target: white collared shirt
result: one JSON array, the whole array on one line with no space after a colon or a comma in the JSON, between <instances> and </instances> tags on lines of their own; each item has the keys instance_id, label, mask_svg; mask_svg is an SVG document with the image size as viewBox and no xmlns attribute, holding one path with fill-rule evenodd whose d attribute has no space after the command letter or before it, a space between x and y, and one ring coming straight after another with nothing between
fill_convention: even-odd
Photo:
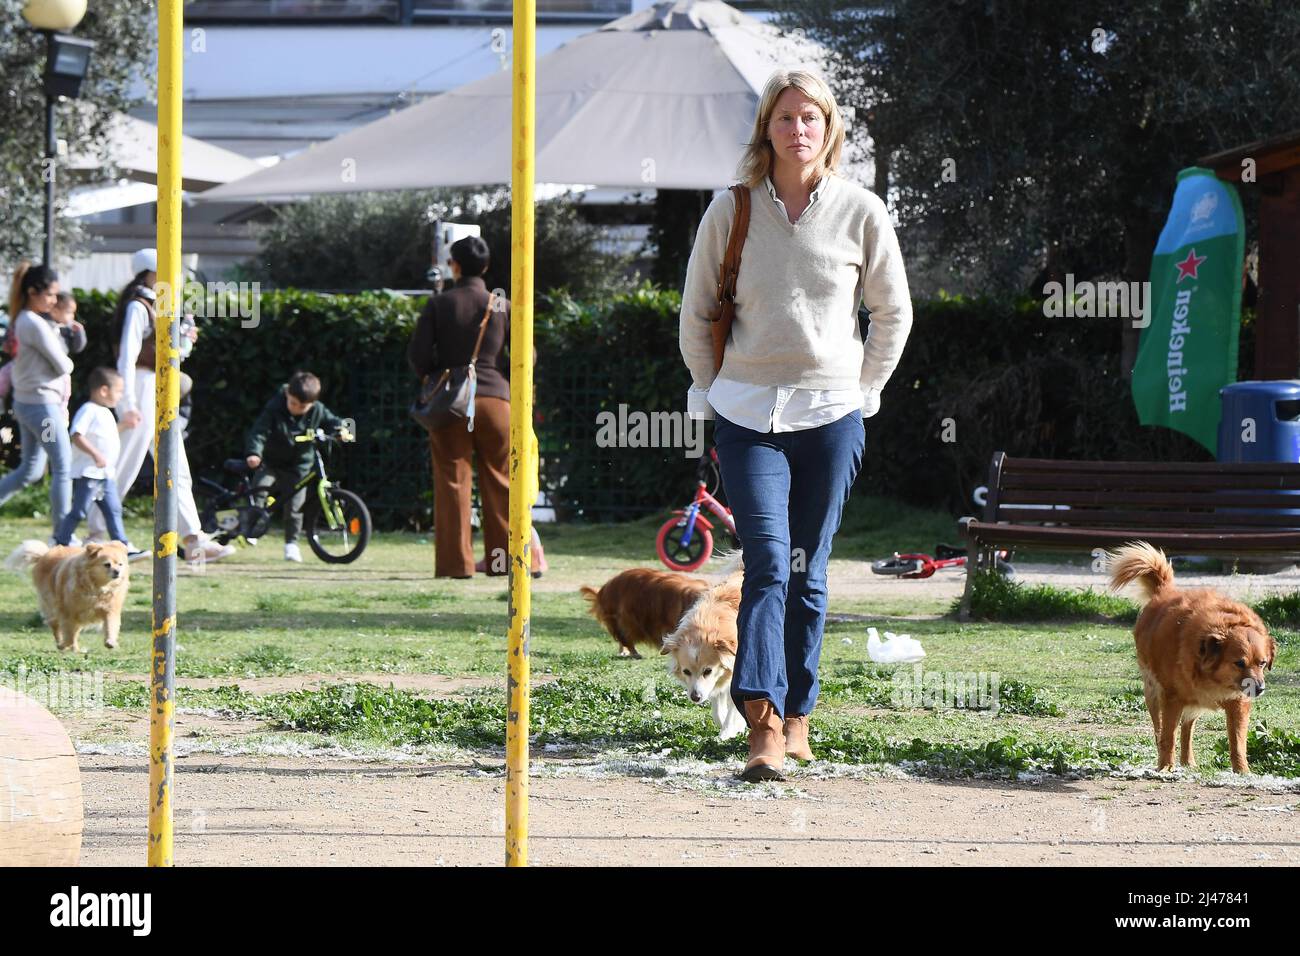
<instances>
[{"instance_id":1,"label":"white collared shirt","mask_svg":"<svg viewBox=\"0 0 1300 956\"><path fill-rule=\"evenodd\" d=\"M708 417L715 412L732 422L757 432L785 432L815 428L834 422L856 409L861 409L864 417L875 414L879 406L879 392L875 388L866 393L856 389L813 389L790 386L751 385L717 376L708 390L692 387L688 396L688 411ZM769 195L783 216L788 219L788 213L769 176L763 179ZM809 204L799 216L804 216L817 200L825 177L811 191Z\"/></svg>"}]
</instances>

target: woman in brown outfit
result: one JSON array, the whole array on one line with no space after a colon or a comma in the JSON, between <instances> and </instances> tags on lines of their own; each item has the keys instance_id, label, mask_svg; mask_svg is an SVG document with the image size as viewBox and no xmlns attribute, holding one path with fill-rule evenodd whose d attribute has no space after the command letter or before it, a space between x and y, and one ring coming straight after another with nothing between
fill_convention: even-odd
<instances>
[{"instance_id":1,"label":"woman in brown outfit","mask_svg":"<svg viewBox=\"0 0 1300 956\"><path fill-rule=\"evenodd\" d=\"M434 487L435 577L470 578L477 569L490 575L508 573L509 451L509 364L505 352L509 339L509 302L499 294L488 318L475 366L477 379L472 432L462 420L430 434ZM469 365L490 299L483 276L489 265L489 248L481 238L470 235L451 245L453 284L448 291L430 297L408 346L408 362L418 376L438 375L443 369ZM485 559L474 564L470 517L472 485L471 455L477 460ZM533 547L532 572L544 570L539 548Z\"/></svg>"}]
</instances>

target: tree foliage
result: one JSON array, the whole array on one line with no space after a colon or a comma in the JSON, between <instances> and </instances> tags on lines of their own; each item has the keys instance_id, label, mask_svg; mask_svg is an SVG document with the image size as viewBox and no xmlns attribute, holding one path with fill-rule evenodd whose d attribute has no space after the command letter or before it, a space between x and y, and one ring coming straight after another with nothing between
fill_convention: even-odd
<instances>
[{"instance_id":1,"label":"tree foliage","mask_svg":"<svg viewBox=\"0 0 1300 956\"><path fill-rule=\"evenodd\" d=\"M874 139L876 159L887 175L890 202L904 226L903 243L931 253L959 276L989 287L1024 287L1027 267L1086 277L1105 272L1142 280L1171 197L1176 173L1201 157L1300 127L1300 7L1284 0L1131 0L1125 3L1044 3L1039 0L902 0L863 8L824 0L777 0L782 27L797 27L832 51L828 69L842 104L855 108L851 136Z\"/></svg>"},{"instance_id":2,"label":"tree foliage","mask_svg":"<svg viewBox=\"0 0 1300 956\"><path fill-rule=\"evenodd\" d=\"M150 76L156 9L153 0L90 3L86 16L72 34L97 42L78 103L60 102L56 115L56 135L67 143L69 154L85 154L100 160L95 173L72 175L56 163L55 246L59 257L77 251L85 241L77 221L61 216L72 184L108 184L118 175L107 153L108 124L114 115L135 106L131 91L140 78ZM46 59L46 39L21 18L25 0L0 0L0 265L11 266L21 257L39 258L43 246L45 187L43 158L45 149L43 76Z\"/></svg>"},{"instance_id":3,"label":"tree foliage","mask_svg":"<svg viewBox=\"0 0 1300 956\"><path fill-rule=\"evenodd\" d=\"M254 276L282 287L345 289L424 288L432 241L432 222L436 218L480 226L492 256L486 279L490 287L511 288L511 208L508 188L483 186L484 191L449 189L317 196L303 202L280 207L260 238L261 256L252 271ZM537 290L566 287L578 296L594 296L618 286L618 276L626 261L598 250L600 229L580 218L576 201L562 197L536 203L534 285Z\"/></svg>"}]
</instances>

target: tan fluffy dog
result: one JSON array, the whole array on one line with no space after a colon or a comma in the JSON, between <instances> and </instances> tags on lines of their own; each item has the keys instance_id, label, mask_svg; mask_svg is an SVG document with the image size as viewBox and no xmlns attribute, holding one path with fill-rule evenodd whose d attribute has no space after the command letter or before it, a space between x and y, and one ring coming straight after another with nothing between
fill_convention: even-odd
<instances>
[{"instance_id":1,"label":"tan fluffy dog","mask_svg":"<svg viewBox=\"0 0 1300 956\"><path fill-rule=\"evenodd\" d=\"M126 546L119 542L96 543L81 547L58 546L51 548L39 541L29 540L19 545L6 561L6 566L14 570L30 567L43 618L50 627L60 650L80 651L78 639L81 629L94 624L103 624L105 647L117 647L121 612L129 587L129 575Z\"/></svg>"},{"instance_id":2,"label":"tan fluffy dog","mask_svg":"<svg viewBox=\"0 0 1300 956\"><path fill-rule=\"evenodd\" d=\"M1124 546L1108 556L1112 590L1135 581L1148 598L1133 631L1145 698L1156 736L1159 770L1174 769L1174 728L1180 728L1180 757L1183 767L1194 767L1192 739L1195 722L1202 713L1221 708L1226 712L1231 763L1234 772L1249 773L1245 744L1252 700L1265 691L1265 672L1271 670L1276 654L1276 643L1257 614L1246 606L1208 589L1180 590L1174 586L1174 570L1161 550L1141 542Z\"/></svg>"},{"instance_id":3,"label":"tan fluffy dog","mask_svg":"<svg viewBox=\"0 0 1300 956\"><path fill-rule=\"evenodd\" d=\"M671 655L670 672L686 689L693 704L710 706L722 740L728 739L745 731L748 725L731 698L730 690L738 639L737 618L741 594L741 573L736 573L704 592L688 611L677 628L664 639L662 654Z\"/></svg>"},{"instance_id":4,"label":"tan fluffy dog","mask_svg":"<svg viewBox=\"0 0 1300 956\"><path fill-rule=\"evenodd\" d=\"M665 635L675 630L687 610L709 585L704 580L673 572L637 568L619 573L598 590L584 586L579 590L591 605L591 612L620 645L619 656L640 658L635 645L650 645L658 652Z\"/></svg>"}]
</instances>

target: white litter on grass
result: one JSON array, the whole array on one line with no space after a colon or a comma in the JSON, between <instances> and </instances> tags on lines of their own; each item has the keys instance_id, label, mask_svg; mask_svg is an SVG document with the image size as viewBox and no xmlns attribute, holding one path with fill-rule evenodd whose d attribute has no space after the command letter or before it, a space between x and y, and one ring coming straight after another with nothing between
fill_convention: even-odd
<instances>
[{"instance_id":1,"label":"white litter on grass","mask_svg":"<svg viewBox=\"0 0 1300 956\"><path fill-rule=\"evenodd\" d=\"M1173 783L1183 781L1208 787L1237 789L1270 793L1285 793L1300 792L1300 778L1289 778L1272 775L1240 774L1225 770L1213 771L1190 770L1160 771L1150 767L1130 766L1111 771L1105 775L1111 779L1146 780L1164 783Z\"/></svg>"},{"instance_id":2,"label":"white litter on grass","mask_svg":"<svg viewBox=\"0 0 1300 956\"><path fill-rule=\"evenodd\" d=\"M666 786L743 799L811 798L796 788L802 782L842 779L973 779L1008 780L1007 773L967 773L926 761L903 761L898 764L846 764L823 759L807 764L786 766L787 786L746 784L737 778L738 760L717 762L669 756L670 751L648 754L612 750L593 757L585 746L556 743L541 746L546 759L530 763L530 777L591 779L636 778ZM381 747L362 744L342 745L325 736L269 733L246 735L235 740L201 737L176 739L173 750L178 758L197 755L298 758L328 761L459 764L465 769L447 768L467 776L503 776L503 755L439 744ZM1019 772L1011 778L1017 783L1031 786L1054 780L1098 779L1145 780L1163 783L1187 782L1204 786L1276 794L1300 793L1300 779L1263 775L1241 775L1226 771L1159 772L1150 767L1128 766L1112 769L1085 762L1062 775L1041 767ZM148 760L148 740L96 742L80 740L75 743L76 753ZM1260 808L1291 812L1290 807Z\"/></svg>"},{"instance_id":3,"label":"white litter on grass","mask_svg":"<svg viewBox=\"0 0 1300 956\"><path fill-rule=\"evenodd\" d=\"M305 741L299 736L253 736L234 741L197 738L176 740L173 745L175 757L180 758L203 754L227 757L283 757L335 761L417 763L433 761L469 761L467 752L443 746L399 748L356 746L345 746L322 739ZM80 741L74 745L78 754L128 757L147 759L149 749L147 741L132 741L97 743Z\"/></svg>"},{"instance_id":4,"label":"white litter on grass","mask_svg":"<svg viewBox=\"0 0 1300 956\"><path fill-rule=\"evenodd\" d=\"M632 777L673 787L721 793L749 799L783 794L785 789L772 784L759 787L740 781L736 774L740 766L739 759L719 762L669 757L667 753L639 754L619 750L594 759L533 764L530 774L537 777L596 779ZM897 766L882 764L848 764L820 760L807 764L788 764L785 769L787 783L796 785L802 782L838 779L907 779L911 775ZM803 793L784 794L816 799Z\"/></svg>"},{"instance_id":5,"label":"white litter on grass","mask_svg":"<svg viewBox=\"0 0 1300 956\"><path fill-rule=\"evenodd\" d=\"M535 764L530 768L530 775L536 778L598 780L616 778L636 778L677 791L689 791L740 800L751 801L808 797L798 787L787 784L769 783L755 786L736 778L737 762L713 763L697 760L673 760L661 756L620 753L599 760L567 763Z\"/></svg>"},{"instance_id":6,"label":"white litter on grass","mask_svg":"<svg viewBox=\"0 0 1300 956\"><path fill-rule=\"evenodd\" d=\"M869 626L867 648L869 660L879 664L915 663L927 656L920 642L907 635L899 635L886 631L884 636L886 641L882 642L876 628Z\"/></svg>"},{"instance_id":7,"label":"white litter on grass","mask_svg":"<svg viewBox=\"0 0 1300 956\"><path fill-rule=\"evenodd\" d=\"M885 779L907 780L916 779L915 775L898 765L874 763L862 764L848 764L819 760L809 764L801 765L794 769L787 768L795 780L871 780Z\"/></svg>"},{"instance_id":8,"label":"white litter on grass","mask_svg":"<svg viewBox=\"0 0 1300 956\"><path fill-rule=\"evenodd\" d=\"M615 749L593 759L533 764L530 771L538 777L593 779L616 777L635 777L645 779L663 779L685 777L701 777L722 772L735 763L711 763L703 760L683 759L670 759L660 754L635 754Z\"/></svg>"},{"instance_id":9,"label":"white litter on grass","mask_svg":"<svg viewBox=\"0 0 1300 956\"><path fill-rule=\"evenodd\" d=\"M1199 782L1211 787L1232 788L1250 790L1259 790L1271 793L1300 793L1300 779L1281 777L1274 775L1243 775L1224 770Z\"/></svg>"}]
</instances>

